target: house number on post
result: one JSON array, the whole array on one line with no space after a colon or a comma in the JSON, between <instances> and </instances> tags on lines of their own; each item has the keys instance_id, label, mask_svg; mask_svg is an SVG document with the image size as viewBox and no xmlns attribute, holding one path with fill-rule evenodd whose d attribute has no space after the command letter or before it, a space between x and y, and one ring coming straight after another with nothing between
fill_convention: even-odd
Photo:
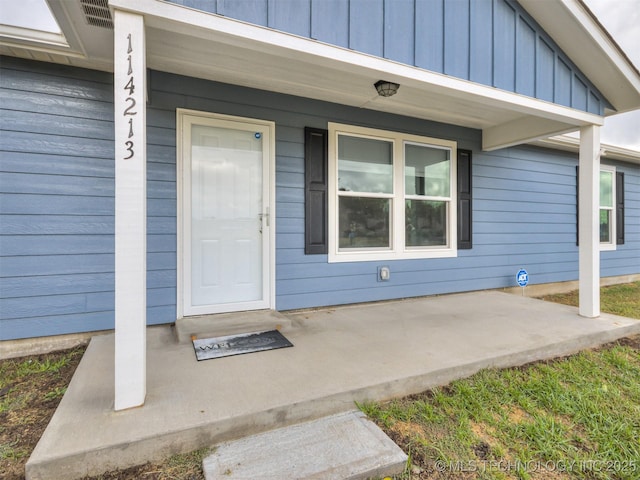
<instances>
[{"instance_id":1,"label":"house number on post","mask_svg":"<svg viewBox=\"0 0 640 480\"><path fill-rule=\"evenodd\" d=\"M128 95L125 99L125 107L122 114L125 118L129 117L128 123L129 127L128 139L125 143L125 148L127 155L123 157L123 160L127 160L132 159L135 155L135 137L133 125L133 117L138 112L134 110L136 106L136 101L133 96L135 91L135 78L133 74L132 61L132 53L133 51L131 37L131 33L127 34L128 44L127 52L128 68L127 75L129 76L127 82L124 86L124 90L128 92Z\"/></svg>"}]
</instances>

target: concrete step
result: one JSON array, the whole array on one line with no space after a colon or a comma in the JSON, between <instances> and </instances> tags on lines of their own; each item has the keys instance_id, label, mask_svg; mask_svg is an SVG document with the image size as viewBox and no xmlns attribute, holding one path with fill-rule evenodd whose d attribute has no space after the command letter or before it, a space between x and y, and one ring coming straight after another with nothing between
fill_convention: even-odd
<instances>
[{"instance_id":1,"label":"concrete step","mask_svg":"<svg viewBox=\"0 0 640 480\"><path fill-rule=\"evenodd\" d=\"M175 324L175 334L179 343L189 343L193 337L200 338L208 338L245 333L249 333L276 329L286 331L291 325L291 319L274 310L258 310L252 311L238 312L190 317L178 319Z\"/></svg>"},{"instance_id":2,"label":"concrete step","mask_svg":"<svg viewBox=\"0 0 640 480\"><path fill-rule=\"evenodd\" d=\"M203 466L206 480L221 479L239 480L314 479L331 480L381 478L402 473L407 461L407 455L379 428L360 411L351 411L255 435L220 445L213 454L204 459Z\"/></svg>"}]
</instances>

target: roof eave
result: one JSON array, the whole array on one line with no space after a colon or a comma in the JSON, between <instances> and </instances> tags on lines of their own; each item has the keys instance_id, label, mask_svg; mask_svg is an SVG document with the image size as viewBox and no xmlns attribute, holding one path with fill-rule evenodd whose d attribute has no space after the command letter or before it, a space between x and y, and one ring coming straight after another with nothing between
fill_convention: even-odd
<instances>
[{"instance_id":1,"label":"roof eave","mask_svg":"<svg viewBox=\"0 0 640 480\"><path fill-rule=\"evenodd\" d=\"M531 142L532 146L533 145L576 153L579 153L580 141L579 137L564 135L560 135ZM637 164L640 164L640 151L612 145L606 144L601 144L601 154L603 158Z\"/></svg>"},{"instance_id":2,"label":"roof eave","mask_svg":"<svg viewBox=\"0 0 640 480\"><path fill-rule=\"evenodd\" d=\"M542 2L538 0L517 0L524 7L598 89L613 106L614 111L608 110L604 114L608 115L640 109L640 71L633 64L620 47L582 0L559 0L551 2Z\"/></svg>"}]
</instances>

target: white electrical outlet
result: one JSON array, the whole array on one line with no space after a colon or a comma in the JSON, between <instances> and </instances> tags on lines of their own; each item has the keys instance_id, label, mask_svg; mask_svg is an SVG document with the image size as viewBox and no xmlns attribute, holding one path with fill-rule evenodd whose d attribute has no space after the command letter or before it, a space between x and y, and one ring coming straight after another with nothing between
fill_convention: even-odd
<instances>
[{"instance_id":1,"label":"white electrical outlet","mask_svg":"<svg viewBox=\"0 0 640 480\"><path fill-rule=\"evenodd\" d=\"M378 273L379 281L389 281L390 279L390 271L389 267L385 266L378 268Z\"/></svg>"}]
</instances>

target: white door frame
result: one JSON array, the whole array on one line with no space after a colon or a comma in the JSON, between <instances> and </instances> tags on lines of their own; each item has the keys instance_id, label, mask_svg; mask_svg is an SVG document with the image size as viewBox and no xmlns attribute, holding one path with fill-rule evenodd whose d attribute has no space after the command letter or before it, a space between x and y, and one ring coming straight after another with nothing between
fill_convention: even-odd
<instances>
[{"instance_id":1,"label":"white door frame","mask_svg":"<svg viewBox=\"0 0 640 480\"><path fill-rule=\"evenodd\" d=\"M177 213L177 317L211 314L254 309L273 309L275 305L275 132L275 122L185 109L176 109L176 147ZM252 126L258 127L264 132L263 141L268 153L268 167L263 174L263 214L267 214L263 221L263 238L268 239L263 244L263 300L251 304L233 303L202 307L186 308L186 300L192 296L189 289L191 270L191 210L190 171L186 172L186 156L189 155L190 141L185 141L189 136L184 130L184 121L186 117L194 118L216 127L245 130Z\"/></svg>"}]
</instances>

